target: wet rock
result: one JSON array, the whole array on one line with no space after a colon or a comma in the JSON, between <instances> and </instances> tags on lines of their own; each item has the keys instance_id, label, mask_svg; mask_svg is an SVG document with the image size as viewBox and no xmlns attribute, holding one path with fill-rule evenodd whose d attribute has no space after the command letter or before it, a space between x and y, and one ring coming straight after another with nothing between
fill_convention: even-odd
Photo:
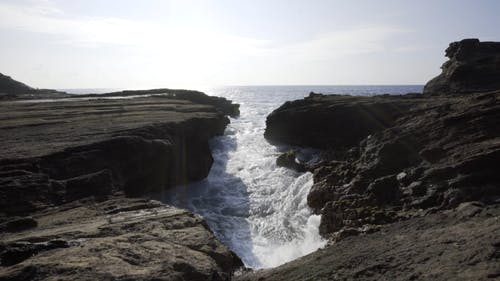
<instances>
[{"instance_id":1,"label":"wet rock","mask_svg":"<svg viewBox=\"0 0 500 281\"><path fill-rule=\"evenodd\" d=\"M319 213L321 209L325 206L326 202L335 201L341 195L335 191L338 187L329 184L324 181L314 183L307 197L307 201L308 205L312 208L315 213Z\"/></svg>"},{"instance_id":2,"label":"wet rock","mask_svg":"<svg viewBox=\"0 0 500 281\"><path fill-rule=\"evenodd\" d=\"M384 226L372 233L345 237L325 248L275 268L245 273L235 278L236 281L251 281L264 280L268 281L333 280L470 280L498 280L500 248L498 220L500 209L499 205L490 205L466 219L457 215L455 210L415 217ZM346 229L346 234L352 231ZM355 229L351 234L357 234Z\"/></svg>"},{"instance_id":3,"label":"wet rock","mask_svg":"<svg viewBox=\"0 0 500 281\"><path fill-rule=\"evenodd\" d=\"M309 193L308 202L315 212L321 214L320 234L332 242L331 246L275 269L248 274L237 280L366 280L479 280L499 276L497 243L500 194L500 178L497 167L500 160L500 132L498 124L500 117L499 43L480 42L476 40L466 40L458 43L452 43L447 51L450 61L443 65L443 73L425 86L425 95L416 95L365 97L328 96L313 93L306 99L285 103L267 118L266 137L271 141L325 149L323 160L314 173L314 184ZM363 231L372 227L377 230L374 234Z\"/></svg>"},{"instance_id":4,"label":"wet rock","mask_svg":"<svg viewBox=\"0 0 500 281\"><path fill-rule=\"evenodd\" d=\"M400 107L399 116L389 128L381 128L353 145L353 149L331 147L323 154L324 158L314 171L314 183L308 196L308 203L315 213L322 213L321 234L327 237L345 227L361 227L366 224L383 224L392 222L397 219L411 217L421 209L432 211L456 208L460 203L472 200L491 203L500 198L500 191L497 187L500 181L500 177L494 168L500 159L499 131L491 120L500 118L499 92L469 94L463 96L425 97L383 96L371 99L374 105L385 99L395 104L411 101L414 107ZM295 113L299 115L317 111L316 103L320 103L334 111L337 103L345 103L345 96L333 96L313 95L313 97L286 104L275 112L277 116ZM321 123L321 119L311 118L304 126L307 134L328 135L325 139L338 137L337 131L320 128L313 129L315 123ZM362 97L350 97L350 103L366 106L370 98ZM302 137L301 132L288 131L291 144ZM365 209L361 214L353 209ZM346 117L345 122L349 123L350 117ZM357 153L345 153L352 150Z\"/></svg>"},{"instance_id":5,"label":"wet rock","mask_svg":"<svg viewBox=\"0 0 500 281\"><path fill-rule=\"evenodd\" d=\"M296 151L294 150L289 150L278 157L276 161L277 166L281 167L285 167L294 170L298 172L303 172L307 171L306 165L302 163L298 163L296 159Z\"/></svg>"}]
</instances>

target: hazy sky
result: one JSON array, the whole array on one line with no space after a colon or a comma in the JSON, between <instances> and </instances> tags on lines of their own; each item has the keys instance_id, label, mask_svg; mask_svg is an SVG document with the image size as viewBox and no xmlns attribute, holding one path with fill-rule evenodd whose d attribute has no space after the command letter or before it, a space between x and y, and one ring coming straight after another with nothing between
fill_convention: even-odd
<instances>
[{"instance_id":1,"label":"hazy sky","mask_svg":"<svg viewBox=\"0 0 500 281\"><path fill-rule=\"evenodd\" d=\"M449 0L391 1L279 0L164 1L48 0L42 1L0 0L0 72L36 87L55 88L97 88L101 87L122 88L183 87L191 88L222 85L393 84L422 84L439 73L439 67L444 61L444 50L451 41L473 37L483 40L500 41L500 1L475 0L465 1Z\"/></svg>"}]
</instances>

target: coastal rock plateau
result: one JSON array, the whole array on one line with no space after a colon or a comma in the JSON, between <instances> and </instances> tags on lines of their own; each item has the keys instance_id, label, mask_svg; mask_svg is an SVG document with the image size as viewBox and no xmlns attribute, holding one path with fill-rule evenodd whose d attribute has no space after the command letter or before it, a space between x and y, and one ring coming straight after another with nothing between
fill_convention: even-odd
<instances>
[{"instance_id":1,"label":"coastal rock plateau","mask_svg":"<svg viewBox=\"0 0 500 281\"><path fill-rule=\"evenodd\" d=\"M0 102L0 142L2 149L0 160L0 280L230 280L233 271L242 265L238 257L218 241L201 217L180 209L154 201L133 198L206 178L213 161L209 145L210 139L223 133L229 121L226 115L238 115L238 106L223 98L209 97L201 92L159 89L155 90L114 93L101 96L85 96L58 98L54 95L52 100L27 100L12 98Z\"/></svg>"},{"instance_id":2,"label":"coastal rock plateau","mask_svg":"<svg viewBox=\"0 0 500 281\"><path fill-rule=\"evenodd\" d=\"M450 45L446 54L452 59L443 68L443 75L429 82L425 88L425 94L389 95L369 97L311 94L305 99L286 103L268 116L265 136L268 141L323 149L323 161L309 169L314 173L314 183L308 196L308 204L314 212L321 215L320 234L329 240L332 246L278 268L246 277L240 280L325 280L451 280L481 280L500 277L498 242L500 235L499 211L500 197L500 176L497 169L500 158L500 93L498 76L485 74L500 73L496 58L500 57L499 43L481 43L477 40L464 40Z\"/></svg>"}]
</instances>

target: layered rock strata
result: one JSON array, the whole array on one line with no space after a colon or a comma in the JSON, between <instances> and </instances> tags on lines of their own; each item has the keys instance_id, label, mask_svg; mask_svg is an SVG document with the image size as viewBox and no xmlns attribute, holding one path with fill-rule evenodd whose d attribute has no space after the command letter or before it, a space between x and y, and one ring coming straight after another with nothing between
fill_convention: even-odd
<instances>
[{"instance_id":1,"label":"layered rock strata","mask_svg":"<svg viewBox=\"0 0 500 281\"><path fill-rule=\"evenodd\" d=\"M20 232L10 232L2 233L2 242L0 246L0 275L2 280L181 280L230 280L233 269L242 265L240 259L217 240L202 218L187 211L144 199L115 198L101 202L80 200L65 204L35 214L30 218L38 224Z\"/></svg>"},{"instance_id":2,"label":"layered rock strata","mask_svg":"<svg viewBox=\"0 0 500 281\"><path fill-rule=\"evenodd\" d=\"M132 280L230 280L233 271L242 265L238 257L216 239L202 218L188 212L153 201L130 198L164 190L174 186L203 179L208 174L213 161L209 147L209 139L222 134L229 121L227 114L237 114L238 107L225 99L209 97L199 92L177 91L175 95L166 93L152 96L145 94L127 98L83 97L45 101L5 101L0 103L0 142L2 149L0 165L0 280Z\"/></svg>"}]
</instances>

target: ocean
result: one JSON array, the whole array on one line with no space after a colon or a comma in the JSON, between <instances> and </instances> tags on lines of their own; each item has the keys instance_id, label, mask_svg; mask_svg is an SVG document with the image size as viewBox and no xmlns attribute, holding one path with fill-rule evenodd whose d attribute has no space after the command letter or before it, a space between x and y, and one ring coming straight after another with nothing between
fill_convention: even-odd
<instances>
[{"instance_id":1,"label":"ocean","mask_svg":"<svg viewBox=\"0 0 500 281\"><path fill-rule=\"evenodd\" d=\"M213 138L211 145L214 161L211 171L205 180L186 186L180 186L167 192L152 196L167 203L190 210L203 216L218 238L240 256L247 267L256 268L267 268L277 266L312 252L325 245L326 241L320 237L318 230L320 216L313 214L307 205L307 195L313 183L312 173L300 173L276 166L276 157L292 147L280 147L269 144L263 137L266 116L286 101L301 99L313 91L317 93L363 95L398 94L422 92L423 85L397 85L395 86L255 86L223 87L201 90L210 95L225 97L240 104L241 116L232 119L223 136ZM318 151L311 149L301 149L299 156L306 160L314 161Z\"/></svg>"}]
</instances>

